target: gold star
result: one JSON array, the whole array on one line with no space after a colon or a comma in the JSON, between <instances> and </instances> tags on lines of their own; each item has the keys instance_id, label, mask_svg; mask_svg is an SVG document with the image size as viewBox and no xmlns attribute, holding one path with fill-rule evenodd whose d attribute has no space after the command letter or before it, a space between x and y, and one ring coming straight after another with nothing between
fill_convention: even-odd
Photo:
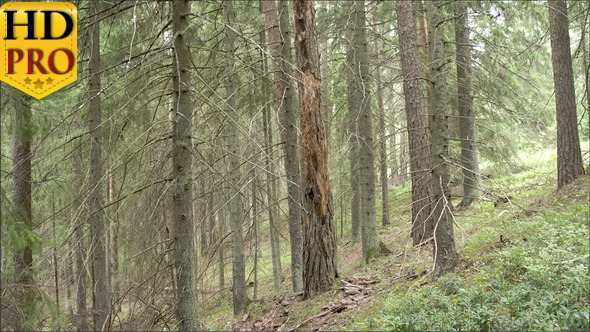
<instances>
[{"instance_id":1,"label":"gold star","mask_svg":"<svg viewBox=\"0 0 590 332\"><path fill-rule=\"evenodd\" d=\"M24 80L26 84L29 84L33 81L28 77Z\"/></svg>"},{"instance_id":2,"label":"gold star","mask_svg":"<svg viewBox=\"0 0 590 332\"><path fill-rule=\"evenodd\" d=\"M39 79L36 80L38 81L33 82L35 85L35 89L41 89L44 83L45 82L43 82Z\"/></svg>"},{"instance_id":3,"label":"gold star","mask_svg":"<svg viewBox=\"0 0 590 332\"><path fill-rule=\"evenodd\" d=\"M46 81L47 84L51 85L53 83L53 79L52 78L48 78Z\"/></svg>"}]
</instances>

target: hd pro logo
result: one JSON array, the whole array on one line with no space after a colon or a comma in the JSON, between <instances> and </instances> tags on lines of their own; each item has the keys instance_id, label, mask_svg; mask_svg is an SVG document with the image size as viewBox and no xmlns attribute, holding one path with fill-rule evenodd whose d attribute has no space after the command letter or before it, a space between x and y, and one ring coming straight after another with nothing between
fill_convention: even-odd
<instances>
[{"instance_id":1,"label":"hd pro logo","mask_svg":"<svg viewBox=\"0 0 590 332\"><path fill-rule=\"evenodd\" d=\"M0 80L38 99L43 98L77 80L77 7L69 2L9 2L0 7L0 24L1 28L0 53L1 61Z\"/></svg>"}]
</instances>

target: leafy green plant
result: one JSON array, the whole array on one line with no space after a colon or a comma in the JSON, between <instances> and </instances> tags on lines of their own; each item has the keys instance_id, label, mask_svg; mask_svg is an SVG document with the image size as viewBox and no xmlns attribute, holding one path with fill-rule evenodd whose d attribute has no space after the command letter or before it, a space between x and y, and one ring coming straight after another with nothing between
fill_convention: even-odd
<instances>
[{"instance_id":1,"label":"leafy green plant","mask_svg":"<svg viewBox=\"0 0 590 332\"><path fill-rule=\"evenodd\" d=\"M472 255L471 259L476 261L470 268L445 277L422 287L409 287L407 294L392 291L375 323L381 329L402 331L417 330L485 331L500 330L548 330L586 331L590 326L590 278L587 273L590 266L590 251L587 240L590 235L587 220L583 217L589 213L585 202L568 200L557 196L544 198L549 204L538 206L539 213L529 218L515 215L504 220L502 224L487 224L478 235L465 244L464 254ZM502 233L510 235L510 241L498 242L499 226Z\"/></svg>"}]
</instances>

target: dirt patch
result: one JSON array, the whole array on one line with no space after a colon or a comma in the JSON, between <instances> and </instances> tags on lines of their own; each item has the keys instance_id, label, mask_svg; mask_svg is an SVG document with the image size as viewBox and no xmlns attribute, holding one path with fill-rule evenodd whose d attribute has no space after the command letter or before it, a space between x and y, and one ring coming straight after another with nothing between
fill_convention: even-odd
<instances>
[{"instance_id":1,"label":"dirt patch","mask_svg":"<svg viewBox=\"0 0 590 332\"><path fill-rule=\"evenodd\" d=\"M334 316L344 312L358 308L368 301L375 290L374 285L382 281L380 278L374 275L358 275L345 279L339 280L339 291L335 299L323 307L321 312L304 320L293 327L289 328L288 331L294 331L303 328L311 330L329 330L334 328L333 324ZM285 294L279 297L275 297L268 312L252 321L246 313L239 322L235 322L232 327L233 330L270 331L274 331L285 330L286 323L292 310L301 310L307 301L300 301L300 294L287 296Z\"/></svg>"}]
</instances>

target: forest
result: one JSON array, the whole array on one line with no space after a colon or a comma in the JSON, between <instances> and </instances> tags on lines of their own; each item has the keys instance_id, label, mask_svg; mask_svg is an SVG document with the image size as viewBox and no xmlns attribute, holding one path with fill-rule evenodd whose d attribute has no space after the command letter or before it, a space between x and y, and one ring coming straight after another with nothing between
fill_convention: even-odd
<instances>
[{"instance_id":1,"label":"forest","mask_svg":"<svg viewBox=\"0 0 590 332\"><path fill-rule=\"evenodd\" d=\"M98 1L72 0L78 11L78 80L40 100L3 83L0 87L0 330L5 331L300 331L337 330L588 331L590 324L590 1L546 1L308 0Z\"/></svg>"}]
</instances>

